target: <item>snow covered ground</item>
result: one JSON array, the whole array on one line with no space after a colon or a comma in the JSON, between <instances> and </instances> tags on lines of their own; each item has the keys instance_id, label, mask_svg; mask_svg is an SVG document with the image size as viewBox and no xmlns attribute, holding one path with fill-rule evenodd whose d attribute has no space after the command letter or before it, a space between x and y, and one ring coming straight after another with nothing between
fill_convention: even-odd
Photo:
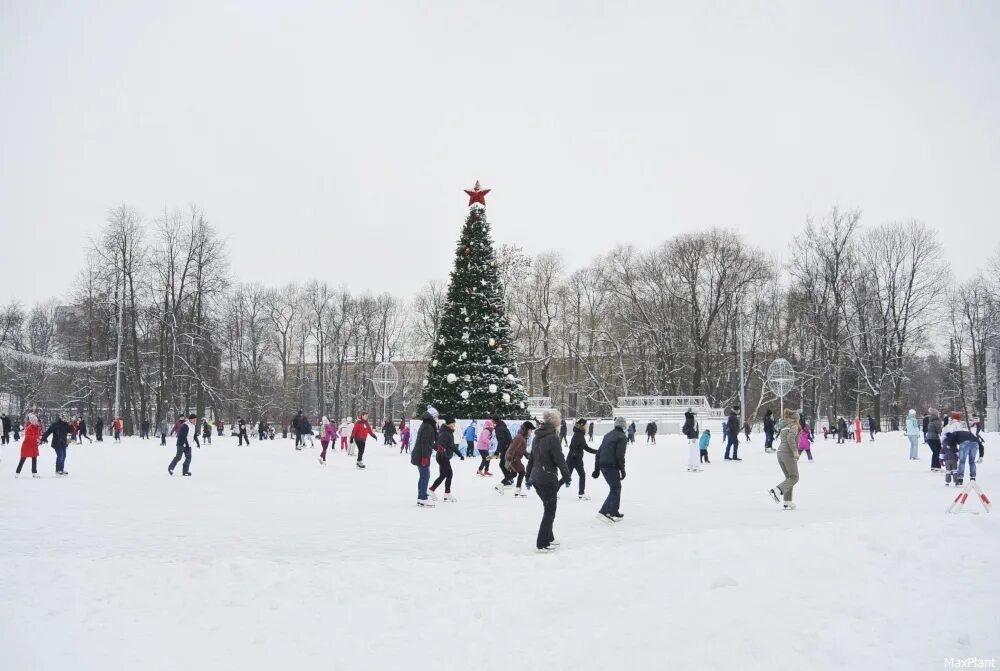
<instances>
[{"instance_id":1,"label":"snow covered ground","mask_svg":"<svg viewBox=\"0 0 1000 671\"><path fill-rule=\"evenodd\" d=\"M0 447L0 669L101 669L550 669L943 669L947 658L1000 658L1000 511L985 515L972 499L962 515L943 514L955 492L930 472L926 446L919 462L907 461L907 441L897 433L855 446L817 441L814 464L801 460L796 512L781 512L765 492L782 479L775 458L762 452L760 435L741 450L742 464L723 462L717 437L710 466L701 474L685 473L686 447L680 437L661 437L656 447L631 447L622 505L626 520L612 527L594 518L607 486L588 477L589 502L577 502L574 490L563 490L554 531L563 548L553 555L536 555L533 542L542 508L536 496L519 501L491 490L495 480L475 477L477 460L456 463L456 503L425 510L415 508L417 472L395 448L370 445L363 472L343 453L335 453L325 468L317 463L318 448L296 452L288 439L239 448L227 437L194 453L192 478L168 477L165 466L175 451L152 440L70 447L66 480L53 478L53 452L42 446L41 480L13 479L18 447ZM995 500L1000 498L991 446L1000 443L991 435L978 481Z\"/></svg>"}]
</instances>

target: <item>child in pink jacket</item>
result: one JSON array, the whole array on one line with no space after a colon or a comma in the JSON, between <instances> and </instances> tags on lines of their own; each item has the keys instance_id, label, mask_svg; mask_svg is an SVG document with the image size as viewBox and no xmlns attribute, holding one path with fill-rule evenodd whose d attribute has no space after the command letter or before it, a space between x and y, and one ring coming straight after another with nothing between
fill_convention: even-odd
<instances>
[{"instance_id":1,"label":"child in pink jacket","mask_svg":"<svg viewBox=\"0 0 1000 671\"><path fill-rule=\"evenodd\" d=\"M319 458L319 463L325 465L328 446L336 440L337 432L337 428L330 422L328 418L324 416L321 421L321 425L320 438L322 450L321 454Z\"/></svg>"},{"instance_id":2,"label":"child in pink jacket","mask_svg":"<svg viewBox=\"0 0 1000 671\"><path fill-rule=\"evenodd\" d=\"M809 462L814 460L811 452L811 446L813 439L807 424L803 424L802 429L799 435L799 440L798 447L800 455L804 452L807 454Z\"/></svg>"},{"instance_id":3,"label":"child in pink jacket","mask_svg":"<svg viewBox=\"0 0 1000 671\"><path fill-rule=\"evenodd\" d=\"M476 473L481 476L492 476L489 470L490 452L492 445L494 430L494 425L492 420L487 419L484 424L483 429L480 433L478 438L476 447L482 459L481 463Z\"/></svg>"},{"instance_id":4,"label":"child in pink jacket","mask_svg":"<svg viewBox=\"0 0 1000 671\"><path fill-rule=\"evenodd\" d=\"M400 451L401 455L404 451L409 454L410 429L408 424L403 424L400 432L401 434L401 440Z\"/></svg>"}]
</instances>

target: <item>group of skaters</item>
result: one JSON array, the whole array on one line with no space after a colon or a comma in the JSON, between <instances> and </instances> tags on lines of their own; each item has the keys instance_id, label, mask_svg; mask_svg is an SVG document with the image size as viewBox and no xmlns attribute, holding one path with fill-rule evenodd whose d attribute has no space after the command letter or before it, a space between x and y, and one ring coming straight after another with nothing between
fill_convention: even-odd
<instances>
[{"instance_id":1,"label":"group of skaters","mask_svg":"<svg viewBox=\"0 0 1000 671\"><path fill-rule=\"evenodd\" d=\"M365 469L364 455L368 438L378 438L368 420L368 412L361 412L357 419L349 417L338 425L325 416L321 418L319 430L319 441L322 449L318 460L321 465L327 465L327 456L336 452L338 441L340 450L346 452L348 456L356 457L355 466L359 469ZM308 441L310 447L314 446L312 426L304 412L300 409L292 421L292 427L295 437L295 450L302 450ZM403 441L402 452L409 449L409 429L402 431Z\"/></svg>"},{"instance_id":2,"label":"group of skaters","mask_svg":"<svg viewBox=\"0 0 1000 671\"><path fill-rule=\"evenodd\" d=\"M493 488L502 496L512 486L514 499L526 498L525 489L533 489L543 504L543 514L536 540L537 552L553 552L560 546L553 533L559 489L571 486L574 471L578 478L578 500L587 500L584 453L596 455L592 478L604 477L609 487L609 493L598 514L600 519L613 524L625 518L620 511L621 482L625 477L625 454L628 441L626 419L616 417L613 429L605 435L598 450L590 448L588 438L593 436L592 424L582 418L574 424L567 457L561 449L567 436L563 429L566 425L558 410L546 410L540 422L525 421L516 426L513 435L503 418L497 417L485 420L477 434L478 423L469 425L463 433L465 449L459 449L455 435L457 420L453 415L441 414L432 406L428 406L422 416L410 456L411 464L418 468L417 507L435 508L438 488L444 485L443 500L449 502L458 501L452 492L453 470L451 462L455 456L462 461L478 452L480 457L477 476L491 478L490 461L497 460L501 481ZM438 466L438 477L431 483L431 458Z\"/></svg>"},{"instance_id":3,"label":"group of skaters","mask_svg":"<svg viewBox=\"0 0 1000 671\"><path fill-rule=\"evenodd\" d=\"M919 438L923 435L923 441L931 449L931 459L930 468L932 473L944 473L945 486L962 486L965 481L966 464L968 464L969 480L975 482L977 474L977 464L981 464L985 451L985 442L980 434L983 428L981 420L974 420L971 424L964 420L961 412L941 413L938 409L929 408L921 423L914 408L909 410L906 420L905 431L910 447L909 456L910 460L919 460Z\"/></svg>"}]
</instances>

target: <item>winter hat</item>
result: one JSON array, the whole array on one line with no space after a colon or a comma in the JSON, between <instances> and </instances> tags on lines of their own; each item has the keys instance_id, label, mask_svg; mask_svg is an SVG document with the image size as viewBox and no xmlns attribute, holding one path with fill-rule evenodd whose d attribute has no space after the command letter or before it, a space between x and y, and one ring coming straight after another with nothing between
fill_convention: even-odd
<instances>
[{"instance_id":1,"label":"winter hat","mask_svg":"<svg viewBox=\"0 0 1000 671\"><path fill-rule=\"evenodd\" d=\"M938 418L940 417L940 413L937 409L933 408L929 408L928 413L934 418Z\"/></svg>"},{"instance_id":2,"label":"winter hat","mask_svg":"<svg viewBox=\"0 0 1000 671\"><path fill-rule=\"evenodd\" d=\"M30 413L27 415L27 419L28 423L33 424L38 424L39 422L37 417L34 413Z\"/></svg>"},{"instance_id":3,"label":"winter hat","mask_svg":"<svg viewBox=\"0 0 1000 671\"><path fill-rule=\"evenodd\" d=\"M583 418L579 418L575 423L575 426L581 428L586 428L587 424L587 419Z\"/></svg>"},{"instance_id":4,"label":"winter hat","mask_svg":"<svg viewBox=\"0 0 1000 671\"><path fill-rule=\"evenodd\" d=\"M442 421L446 425L454 425L456 422L455 416L446 414L441 416Z\"/></svg>"},{"instance_id":5,"label":"winter hat","mask_svg":"<svg viewBox=\"0 0 1000 671\"><path fill-rule=\"evenodd\" d=\"M484 429L491 429L491 431L494 427L494 424L492 420L488 419L484 421Z\"/></svg>"},{"instance_id":6,"label":"winter hat","mask_svg":"<svg viewBox=\"0 0 1000 671\"><path fill-rule=\"evenodd\" d=\"M559 427L561 420L561 413L555 409L547 409L543 414L543 423L555 427Z\"/></svg>"},{"instance_id":7,"label":"winter hat","mask_svg":"<svg viewBox=\"0 0 1000 671\"><path fill-rule=\"evenodd\" d=\"M426 412L430 414L434 419L438 418L439 414L438 410L431 405L427 405Z\"/></svg>"},{"instance_id":8,"label":"winter hat","mask_svg":"<svg viewBox=\"0 0 1000 671\"><path fill-rule=\"evenodd\" d=\"M908 413L911 416L915 416L916 414L916 413L915 409L910 409Z\"/></svg>"},{"instance_id":9,"label":"winter hat","mask_svg":"<svg viewBox=\"0 0 1000 671\"><path fill-rule=\"evenodd\" d=\"M521 430L525 432L535 430L535 424L529 420L524 422L523 422L521 426Z\"/></svg>"},{"instance_id":10,"label":"winter hat","mask_svg":"<svg viewBox=\"0 0 1000 671\"><path fill-rule=\"evenodd\" d=\"M951 419L955 421L960 421L961 419L961 413L957 412L953 412L951 415Z\"/></svg>"},{"instance_id":11,"label":"winter hat","mask_svg":"<svg viewBox=\"0 0 1000 671\"><path fill-rule=\"evenodd\" d=\"M616 417L614 420L614 425L616 428L620 428L624 430L627 426L627 420L623 417Z\"/></svg>"}]
</instances>

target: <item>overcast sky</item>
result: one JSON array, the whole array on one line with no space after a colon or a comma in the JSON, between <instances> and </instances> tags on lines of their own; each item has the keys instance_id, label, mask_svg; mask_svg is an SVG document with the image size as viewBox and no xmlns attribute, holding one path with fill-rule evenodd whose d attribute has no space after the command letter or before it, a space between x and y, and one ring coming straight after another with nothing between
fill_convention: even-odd
<instances>
[{"instance_id":1,"label":"overcast sky","mask_svg":"<svg viewBox=\"0 0 1000 671\"><path fill-rule=\"evenodd\" d=\"M732 227L757 244L780 250L809 215L821 215L833 205L863 208L865 223L918 217L953 241L946 257L967 277L1000 242L1000 2L681 2L612 0L427 2L49 2L0 0L0 299L30 302L68 292L89 239L100 230L109 207L126 202L151 219L167 208L198 204L230 244L237 279L275 284L319 276L337 286L408 294L427 279L447 277L467 202L462 190L478 179L491 189L487 209L498 241L519 243L531 252L558 247L575 268L617 244L655 245L673 234L715 226Z\"/></svg>"}]
</instances>

